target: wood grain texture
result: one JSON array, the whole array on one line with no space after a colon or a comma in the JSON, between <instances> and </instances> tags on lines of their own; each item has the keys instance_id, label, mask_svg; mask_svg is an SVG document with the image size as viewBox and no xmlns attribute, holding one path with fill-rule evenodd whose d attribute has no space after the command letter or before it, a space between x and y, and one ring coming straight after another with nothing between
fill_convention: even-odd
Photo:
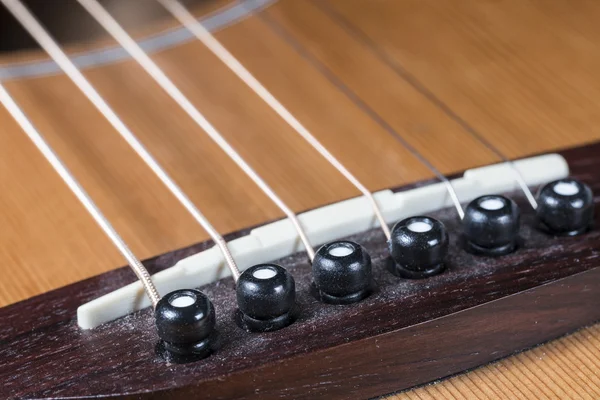
<instances>
[{"instance_id":1,"label":"wood grain texture","mask_svg":"<svg viewBox=\"0 0 600 400\"><path fill-rule=\"evenodd\" d=\"M307 1L282 0L265 12L270 21L281 25L314 57L321 61L407 140L445 173L497 161L497 157L473 140L467 130L474 129L512 158L592 141L599 138L597 103L600 93L596 44L600 38L599 5L592 1L487 1L475 3L457 0L445 2L374 0L365 8L363 0ZM5 83L10 91L63 158L139 256L145 258L208 238L64 75ZM0 284L0 304L5 305L111 269L123 263L119 255L4 110L0 108L0 263L3 274ZM399 145L383 128L345 95L263 18L253 17L218 33L218 38L373 191L431 177L431 173ZM296 211L357 195L356 191L302 142L284 123L197 42L159 53L154 58ZM86 75L220 230L229 233L282 215L132 61L87 71ZM546 347L549 355L538 361L531 353L406 396L450 398L498 396L502 393L551 397L595 397L599 372L597 327ZM397 63L436 98L425 96L421 87L396 72ZM0 60L29 59L42 56L29 52ZM384 49L387 59L373 49L372 42ZM159 26L175 26L175 21L166 21ZM435 99L452 108L450 114Z\"/></svg>"},{"instance_id":2,"label":"wood grain texture","mask_svg":"<svg viewBox=\"0 0 600 400\"><path fill-rule=\"evenodd\" d=\"M312 281L311 266L303 251L274 262L290 269L296 282L298 311L297 321L284 329L266 333L249 333L237 326L234 316L237 308L233 281L229 278L199 288L215 303L218 334L213 343L214 354L201 361L181 364L164 362L155 352L158 338L154 328L153 311L149 308L82 333L73 318L77 305L132 280L130 271L124 268L1 309L0 319L11 323L0 330L0 380L5 383L0 396L36 398L99 396L140 398L269 399L328 399L367 398L420 384L471 368L554 338L600 319L600 312L595 303L600 285L600 231L594 230L579 237L553 237L536 229L536 216L520 193L512 193L522 209L521 247L512 254L495 258L475 256L464 251L461 242L461 224L453 208L432 212L432 216L444 222L451 237L444 273L426 279L408 280L399 278L388 271L389 254L383 233L377 228L346 238L362 244L372 257L375 287L371 295L359 303L343 306L324 304L311 292ZM600 159L591 156L600 149L598 145L565 152L567 160L585 161L572 170L575 179L585 175L593 190L600 190ZM179 259L209 246L210 241L148 260L146 264L151 271L166 269Z\"/></svg>"}]
</instances>

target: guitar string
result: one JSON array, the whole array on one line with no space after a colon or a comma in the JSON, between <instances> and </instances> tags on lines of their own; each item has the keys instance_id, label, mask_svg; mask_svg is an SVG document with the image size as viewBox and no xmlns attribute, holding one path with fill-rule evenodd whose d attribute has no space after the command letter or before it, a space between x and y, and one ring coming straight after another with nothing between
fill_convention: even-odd
<instances>
[{"instance_id":1,"label":"guitar string","mask_svg":"<svg viewBox=\"0 0 600 400\"><path fill-rule=\"evenodd\" d=\"M390 239L391 233L378 204L372 193L332 154L318 141L302 123L291 114L285 106L280 103L210 32L204 28L184 6L176 0L156 0L161 4L208 48L218 58L248 86L323 157L334 167L367 198L371 205L375 215L387 239ZM97 0L77 0L81 3L97 3Z\"/></svg>"},{"instance_id":2,"label":"guitar string","mask_svg":"<svg viewBox=\"0 0 600 400\"><path fill-rule=\"evenodd\" d=\"M158 84L188 115L197 125L205 131L208 135L257 185L289 218L303 243L306 252L311 262L314 258L315 252L297 216L270 187L226 140L221 134L189 100L179 89L151 59L108 12L96 0L77 0L90 14L137 62Z\"/></svg>"},{"instance_id":3,"label":"guitar string","mask_svg":"<svg viewBox=\"0 0 600 400\"><path fill-rule=\"evenodd\" d=\"M302 57L312 65L335 86L350 100L362 110L375 122L391 135L420 162L424 165L444 184L458 214L460 219L464 219L464 211L457 194L450 180L396 130L376 111L370 106L354 91L338 77L321 61L307 50L306 46L302 45L290 32L272 18L266 12L256 12L248 8L248 12L260 19L296 51ZM250 1L243 1L244 5L250 3Z\"/></svg>"},{"instance_id":4,"label":"guitar string","mask_svg":"<svg viewBox=\"0 0 600 400\"><path fill-rule=\"evenodd\" d=\"M20 0L0 0L6 7L73 82L84 94L150 168L193 217L209 234L220 249L236 282L240 274L239 270L224 239L216 230L182 190L152 156L139 140L129 129L66 55L55 41Z\"/></svg>"},{"instance_id":5,"label":"guitar string","mask_svg":"<svg viewBox=\"0 0 600 400\"><path fill-rule=\"evenodd\" d=\"M393 70L395 74L408 83L439 109L457 123L470 135L509 166L513 172L515 180L526 197L529 203L533 209L537 209L538 205L535 197L527 185L521 173L513 161L506 156L495 146L472 126L455 112L444 102L407 70L386 51L383 47L379 45L372 39L361 29L338 11L332 6L323 1L313 1L312 3L321 10L333 20L337 22L344 30L364 44L378 58L385 64Z\"/></svg>"},{"instance_id":6,"label":"guitar string","mask_svg":"<svg viewBox=\"0 0 600 400\"><path fill-rule=\"evenodd\" d=\"M43 155L72 191L126 259L134 272L141 281L148 296L155 307L160 297L147 270L131 251L106 218L56 154L5 89L0 82L0 101L14 118ZM431 170L446 184L453 201L461 218L464 214L449 180L444 176L427 160L411 146L381 117L335 76L331 72L327 67L301 47L300 43L280 26L269 18L261 15L262 19L281 35L300 52L302 56L315 65L334 83L341 88L343 92L362 108L367 111L370 116L392 134L424 164ZM303 128L301 124L247 71L210 33L203 28L183 6L175 0L157 0L176 16L191 31L218 56L211 45L207 44L209 40L213 39L217 49L224 51L225 57L218 57L236 73L238 65L242 68L242 76L239 75L252 89L256 85L262 91L256 93L265 92L265 97L259 96L275 109L282 109L280 116L285 119L284 115L288 114L299 126ZM213 239L221 248L221 243L226 248L223 252L229 264L235 279L239 278L239 272L223 238L218 234L206 219L181 190L151 156L135 136L127 129L119 118L111 110L108 114L112 114L110 118L105 114L107 118L120 133L119 125L127 134L130 140L126 139L138 153L184 205L201 225L210 233L211 229L218 237ZM18 0L1 0L4 4L23 25L28 31L53 58L60 54L62 58L68 59L62 51L30 13ZM80 73L71 62L71 67L77 72L72 76L68 74L67 62L64 66L56 58L55 61L61 68L102 112L101 108L111 109ZM500 151L471 129L469 131L486 146L505 161L511 164L519 182L528 198L533 208L537 207L535 200L522 179L521 175L512 162L505 157ZM78 0L93 16L93 13L87 8L96 6L106 12L97 2L94 6L95 0ZM241 77L247 74L253 79L249 83ZM374 204L378 212L378 206L369 191L369 197ZM324 151L334 160L332 164L337 160L323 147ZM233 67L226 61L229 57L233 60ZM52 47L56 47L57 52L54 56L51 51ZM199 29L192 29L198 25L204 32L198 33ZM352 177L345 167L339 164L344 171ZM177 7L181 8L178 16L175 11ZM98 104L91 98L95 97L100 100ZM120 123L111 122L116 118ZM101 20L94 16L104 27ZM311 137L318 144L315 138L307 132ZM383 226L388 227L380 218ZM291 127L295 127L295 123L290 123ZM386 235L389 240L389 229ZM84 90L81 86L85 87L89 93ZM309 256L312 261L312 256L309 251ZM204 34L208 37L201 38ZM190 20L185 21L188 16ZM29 27L26 22L31 23ZM35 30L39 30L36 35ZM183 195L183 200L179 197ZM39 29L30 29L34 27ZM271 105L272 101L275 106Z\"/></svg>"},{"instance_id":7,"label":"guitar string","mask_svg":"<svg viewBox=\"0 0 600 400\"><path fill-rule=\"evenodd\" d=\"M160 296L156 287L153 282L149 273L108 220L102 213L89 195L72 174L63 162L47 142L0 82L0 101L30 139L54 169L100 227L118 250L127 261L130 267L141 282L147 295L151 301L154 308L161 297Z\"/></svg>"}]
</instances>

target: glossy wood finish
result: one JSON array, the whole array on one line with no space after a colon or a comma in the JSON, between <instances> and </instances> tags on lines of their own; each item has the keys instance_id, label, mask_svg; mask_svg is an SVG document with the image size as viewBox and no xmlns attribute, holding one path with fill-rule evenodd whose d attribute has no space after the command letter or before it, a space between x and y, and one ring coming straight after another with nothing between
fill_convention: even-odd
<instances>
[{"instance_id":1,"label":"glossy wood finish","mask_svg":"<svg viewBox=\"0 0 600 400\"><path fill-rule=\"evenodd\" d=\"M201 361L183 364L165 363L154 351L159 337L155 333L153 313L150 308L89 331L81 332L72 316L78 304L131 280L131 273L125 268L1 309L0 319L9 322L0 332L1 381L6 382L0 394L6 397L56 397L159 394L176 398L235 399L255 398L268 399L367 398L424 383L474 367L559 336L600 319L600 312L595 303L600 285L600 231L594 230L580 237L551 237L537 230L535 214L517 192L512 198L519 198L522 210L521 245L516 253L496 258L473 256L462 249L460 221L452 208L430 214L444 222L451 236L445 272L429 279L411 280L397 278L387 270L388 254L385 239L380 229L374 229L348 238L364 245L371 255L377 290L362 302L344 306L322 304L311 292L311 266L302 252L275 262L289 268L296 281L299 316L293 324L279 331L259 334L247 332L237 326L234 316L237 308L233 281L229 278L200 288L216 305L218 334L213 355ZM600 144L564 153L576 178L585 178L594 191L600 190L600 159L594 156L600 149ZM211 243L202 243L152 259L147 264L152 271L164 269L185 256L205 248Z\"/></svg>"},{"instance_id":2,"label":"glossy wood finish","mask_svg":"<svg viewBox=\"0 0 600 400\"><path fill-rule=\"evenodd\" d=\"M218 38L304 123L374 191L430 177L431 173L402 148L380 125L351 101L274 28L276 23L323 63L395 129L446 174L499 160L468 133L473 128L512 158L599 139L597 113L598 83L595 44L600 36L594 17L600 14L597 3L581 1L524 2L514 1L469 3L456 0L448 3L377 0L365 8L360 0L306 1L281 0L263 13L268 19L253 17L217 33ZM64 75L40 78L7 82L7 87L68 164L140 257L148 257L206 239L205 235ZM6 113L0 107L0 225L1 304L8 304L108 270L122 263L122 259ZM298 211L357 195L356 191L302 142L284 123L198 43L190 43L155 55L155 59L294 209ZM229 233L282 215L215 146L188 120L132 61L86 71L90 79L221 231ZM2 56L1 61L42 58L37 52ZM207 2L197 14L216 10L223 2ZM398 76L395 63L401 63L408 75ZM83 43L72 47L78 51L95 46ZM371 44L378 43L386 52L386 59ZM160 23L161 28L177 25L169 20ZM155 30L147 26L135 36ZM580 372L559 363L560 368ZM597 369L584 376L595 376Z\"/></svg>"}]
</instances>

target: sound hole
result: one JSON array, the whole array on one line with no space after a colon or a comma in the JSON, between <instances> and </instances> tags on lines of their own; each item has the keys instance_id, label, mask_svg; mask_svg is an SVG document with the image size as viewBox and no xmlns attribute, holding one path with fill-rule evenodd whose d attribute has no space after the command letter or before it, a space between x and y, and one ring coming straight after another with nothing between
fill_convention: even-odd
<instances>
[{"instance_id":1,"label":"sound hole","mask_svg":"<svg viewBox=\"0 0 600 400\"><path fill-rule=\"evenodd\" d=\"M24 0L23 2L37 18L61 44L84 42L109 36L77 2L63 2L43 0ZM170 15L158 2L152 1L126 0L100 0L101 4L125 27L129 30L145 27L154 22L164 19ZM39 48L37 44L11 15L5 7L0 6L0 53ZM217 0L179 0L193 9L196 5L211 3Z\"/></svg>"}]
</instances>

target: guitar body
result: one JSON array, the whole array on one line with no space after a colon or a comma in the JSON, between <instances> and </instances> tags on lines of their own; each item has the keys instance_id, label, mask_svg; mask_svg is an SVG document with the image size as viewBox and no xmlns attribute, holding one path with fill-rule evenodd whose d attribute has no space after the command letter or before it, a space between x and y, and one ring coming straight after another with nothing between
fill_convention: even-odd
<instances>
[{"instance_id":1,"label":"guitar body","mask_svg":"<svg viewBox=\"0 0 600 400\"><path fill-rule=\"evenodd\" d=\"M461 254L459 241L451 242L452 269L429 282L427 288L396 290L399 280L385 271L385 238L377 229L354 237L370 249L381 277L379 292L360 305L340 309L324 307L310 295L310 267L299 254L289 258L309 316L265 339L263 346L234 324L233 283L229 278L203 287L223 313L218 322L223 351L195 364L166 364L155 354L156 335L148 309L84 332L75 321L77 306L136 280L117 251L4 108L0 106L0 269L0 357L1 397L142 396L229 398L367 398L407 389L472 369L521 351L527 351L433 385L398 394L397 398L576 397L596 398L600 393L600 338L598 301L600 233L596 228L581 237L556 238L528 229L526 246L514 254L485 263ZM597 75L600 6L592 2L438 1L285 0L232 2L222 1L185 2L215 35L369 190L400 189L434 183L434 174L389 132L393 130L443 173L451 177L466 170L503 161L479 136L511 160L555 151L564 156L573 175L600 193L598 148L600 81ZM208 236L68 78L47 61L47 55L26 41L10 43L0 55L0 80L138 256L155 272L209 246ZM180 88L294 211L302 212L356 196L360 193L207 49L159 7L135 14L140 5L131 0L109 8ZM91 22L76 18L79 23L57 36L98 91L218 229L232 238L284 215L132 59ZM431 213L445 222L451 234L461 231L454 208ZM534 215L520 191L512 193L523 211L523 225L534 226ZM526 350L582 328L578 333ZM415 290L420 303L407 296ZM487 274L483 264L496 266Z\"/></svg>"}]
</instances>

